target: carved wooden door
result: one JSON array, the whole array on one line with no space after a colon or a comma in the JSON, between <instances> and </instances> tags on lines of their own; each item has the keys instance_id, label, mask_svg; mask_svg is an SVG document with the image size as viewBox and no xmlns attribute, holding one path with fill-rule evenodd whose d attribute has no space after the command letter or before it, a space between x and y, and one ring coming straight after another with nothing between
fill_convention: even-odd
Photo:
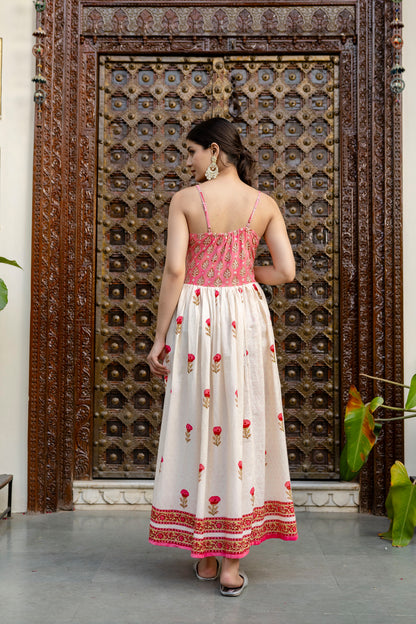
<instances>
[{"instance_id":1,"label":"carved wooden door","mask_svg":"<svg viewBox=\"0 0 416 624\"><path fill-rule=\"evenodd\" d=\"M248 148L255 154L258 164L257 188L274 196L284 215L297 262L297 280L280 288L264 287L272 315L285 408L287 441L292 478L337 478L339 433L338 236L338 57L317 57L287 56L279 57L163 58L107 56L100 60L100 108L96 281L96 339L94 461L94 478L152 478L154 471L163 398L163 383L151 376L145 358L152 342L164 257L168 204L173 193L192 181L184 163L186 156L185 137L195 120L220 115L234 120ZM270 258L264 245L260 245L258 260L267 264Z\"/></svg>"}]
</instances>

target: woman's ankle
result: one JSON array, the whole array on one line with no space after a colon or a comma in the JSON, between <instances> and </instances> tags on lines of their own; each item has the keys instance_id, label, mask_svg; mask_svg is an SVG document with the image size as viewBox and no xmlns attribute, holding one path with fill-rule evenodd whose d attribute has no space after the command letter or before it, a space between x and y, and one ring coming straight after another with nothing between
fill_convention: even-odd
<instances>
[{"instance_id":1,"label":"woman's ankle","mask_svg":"<svg viewBox=\"0 0 416 624\"><path fill-rule=\"evenodd\" d=\"M238 587L241 583L241 578L239 574L240 559L232 559L223 557L223 560L221 572L221 583L226 586L233 586Z\"/></svg>"},{"instance_id":2,"label":"woman's ankle","mask_svg":"<svg viewBox=\"0 0 416 624\"><path fill-rule=\"evenodd\" d=\"M214 576L217 571L217 561L215 557L205 557L200 560L198 564L198 573L202 576Z\"/></svg>"}]
</instances>

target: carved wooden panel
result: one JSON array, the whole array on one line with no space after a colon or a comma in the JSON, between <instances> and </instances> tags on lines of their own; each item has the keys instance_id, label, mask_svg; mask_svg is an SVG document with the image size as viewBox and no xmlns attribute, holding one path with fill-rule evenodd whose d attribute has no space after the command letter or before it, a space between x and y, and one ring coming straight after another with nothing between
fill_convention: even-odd
<instances>
[{"instance_id":1,"label":"carved wooden panel","mask_svg":"<svg viewBox=\"0 0 416 624\"><path fill-rule=\"evenodd\" d=\"M282 288L264 287L271 308L283 388L290 463L293 477L334 477L337 473L339 432L338 205L338 58L280 57L243 58L142 58L104 57L100 63L100 113L98 194L95 410L93 475L101 477L152 477L154 472L162 407L163 385L151 375L145 359L153 338L163 263L167 221L167 207L173 192L192 181L184 163L187 157L185 136L195 121L218 114L234 120L245 142L259 163L256 187L275 196L285 214L297 263L297 281ZM269 255L264 244L259 249L259 262L269 263Z\"/></svg>"},{"instance_id":2,"label":"carved wooden panel","mask_svg":"<svg viewBox=\"0 0 416 624\"><path fill-rule=\"evenodd\" d=\"M258 188L274 195L283 212L296 261L297 269L295 281L282 287L264 287L271 312L279 352L277 356L282 383L289 462L292 478L337 478L340 433L339 358L339 141L338 57L282 57L277 63L227 63L234 86L235 97L243 104L247 96L250 110L235 115L236 121L242 123L243 133L247 127L249 147L256 152L259 166ZM269 262L269 255L264 244L259 250L259 261ZM258 123L251 118L254 113Z\"/></svg>"},{"instance_id":3,"label":"carved wooden panel","mask_svg":"<svg viewBox=\"0 0 416 624\"><path fill-rule=\"evenodd\" d=\"M391 60L386 48L390 34L390 14L379 0L329 0L325 4L303 0L270 0L265 3L206 0L202 3L131 0L54 0L37 19L47 34L43 68L47 83L47 99L35 127L31 344L29 424L29 509L40 512L72 507L72 478L92 478L94 318L95 206L98 65L102 55L146 55L159 57L167 53L196 57L238 55L256 57L263 55L327 55L339 57L340 121L340 236L339 240L340 364L340 403L344 406L351 381L357 383L366 396L379 391L392 403L401 401L401 392L360 380L360 371L400 380L402 375L401 209L400 110L393 118L392 99L388 86ZM390 424L361 474L361 509L382 513L389 482L388 468L395 459L403 459L403 425Z\"/></svg>"},{"instance_id":4,"label":"carved wooden panel","mask_svg":"<svg viewBox=\"0 0 416 624\"><path fill-rule=\"evenodd\" d=\"M185 137L194 119L213 113L213 63L208 59L182 59L162 57L158 60L117 57L104 57L100 64L100 136L98 194L96 344L94 456L93 475L101 477L153 477L157 450L163 398L163 383L151 374L145 359L153 341L158 295L163 269L166 238L168 205L172 194L191 180L184 163L186 156Z\"/></svg>"},{"instance_id":5,"label":"carved wooden panel","mask_svg":"<svg viewBox=\"0 0 416 624\"><path fill-rule=\"evenodd\" d=\"M82 31L83 35L102 36L144 36L149 37L153 35L184 36L213 36L220 35L230 37L245 35L258 36L318 35L322 36L335 35L354 35L356 17L355 2L327 2L323 8L321 3L304 3L294 7L292 2L261 3L257 6L243 6L243 2L235 6L227 6L220 2L205 2L198 6L168 6L169 2L137 6L138 3L112 3L112 6L102 6L102 2L86 2L82 11Z\"/></svg>"}]
</instances>

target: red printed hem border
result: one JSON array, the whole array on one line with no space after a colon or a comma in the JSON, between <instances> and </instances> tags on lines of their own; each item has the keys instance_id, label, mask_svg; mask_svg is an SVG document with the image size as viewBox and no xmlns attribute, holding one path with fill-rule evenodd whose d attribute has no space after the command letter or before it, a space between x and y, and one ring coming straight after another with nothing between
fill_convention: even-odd
<instances>
[{"instance_id":1,"label":"red printed hem border","mask_svg":"<svg viewBox=\"0 0 416 624\"><path fill-rule=\"evenodd\" d=\"M293 503L268 503L260 508L255 508L252 513L240 518L210 518L198 519L194 515L184 511L152 509L149 538L150 543L163 546L184 548L191 551L191 556L197 558L209 556L225 556L233 558L241 558L247 554L251 546L259 544L268 539L276 538L292 542L298 538ZM285 519L273 517L271 515L285 516Z\"/></svg>"}]
</instances>

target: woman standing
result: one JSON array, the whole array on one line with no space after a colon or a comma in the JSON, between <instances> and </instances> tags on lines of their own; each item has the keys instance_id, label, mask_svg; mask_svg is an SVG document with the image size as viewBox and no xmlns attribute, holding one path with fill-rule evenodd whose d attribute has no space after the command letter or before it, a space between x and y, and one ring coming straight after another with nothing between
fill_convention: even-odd
<instances>
[{"instance_id":1,"label":"woman standing","mask_svg":"<svg viewBox=\"0 0 416 624\"><path fill-rule=\"evenodd\" d=\"M247 584L247 576L239 571L239 560L248 553L251 546L270 538L296 540L297 533L290 485L280 389L272 325L265 297L259 284L282 284L295 278L295 263L282 216L274 200L250 187L254 163L233 124L222 118L212 118L194 127L188 135L188 165L198 184L180 191L172 199L169 214L166 260L160 295L155 341L147 359L153 374L165 377L166 389L149 536L150 543L189 549L192 557L201 559L193 566L198 580L213 580L220 576L220 592L227 596L238 596ZM274 263L269 266L254 266L255 251L263 235ZM222 567L217 558L223 556Z\"/></svg>"}]
</instances>

